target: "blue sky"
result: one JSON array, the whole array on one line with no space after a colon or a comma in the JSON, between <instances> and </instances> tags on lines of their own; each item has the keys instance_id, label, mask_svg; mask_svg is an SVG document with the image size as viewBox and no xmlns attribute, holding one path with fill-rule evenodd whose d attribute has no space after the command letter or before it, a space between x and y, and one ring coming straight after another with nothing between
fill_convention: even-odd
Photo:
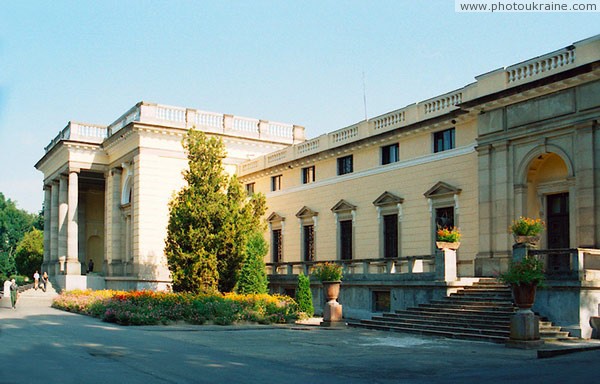
<instances>
[{"instance_id":1,"label":"blue sky","mask_svg":"<svg viewBox=\"0 0 600 384\"><path fill-rule=\"evenodd\" d=\"M453 0L427 1L176 1L80 1L48 1L4 0L0 5L0 190L20 207L35 213L43 206L42 175L33 166L43 155L43 148L70 120L108 125L140 100L304 125L309 138L364 120L363 72L367 102L367 116L372 117L471 83L477 75L558 49L599 33L597 13L455 13Z\"/></svg>"}]
</instances>

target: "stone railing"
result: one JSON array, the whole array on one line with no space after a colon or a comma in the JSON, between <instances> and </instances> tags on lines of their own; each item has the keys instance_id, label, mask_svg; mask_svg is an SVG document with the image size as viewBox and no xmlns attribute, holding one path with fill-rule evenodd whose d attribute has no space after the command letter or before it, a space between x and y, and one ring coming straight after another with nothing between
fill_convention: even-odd
<instances>
[{"instance_id":1,"label":"stone railing","mask_svg":"<svg viewBox=\"0 0 600 384\"><path fill-rule=\"evenodd\" d=\"M406 112L403 110L398 110L378 117L373 120L373 127L375 131L383 130L389 128L395 128L399 126L406 121Z\"/></svg>"},{"instance_id":2,"label":"stone railing","mask_svg":"<svg viewBox=\"0 0 600 384\"><path fill-rule=\"evenodd\" d=\"M78 123L76 122L69 122L65 128L59 132L59 134L44 148L46 153L56 145L56 144L62 140L69 140L86 142L98 144L102 142L108 135L108 131L107 127L98 125Z\"/></svg>"},{"instance_id":3,"label":"stone railing","mask_svg":"<svg viewBox=\"0 0 600 384\"><path fill-rule=\"evenodd\" d=\"M408 256L396 258L356 259L350 260L290 262L267 263L267 271L272 277L279 276L296 276L299 272L309 276L314 267L325 262L333 262L343 267L343 275L345 280L362 279L368 275L395 275L398 279L436 281L456 281L456 264L455 251L447 250L439 251L434 255ZM448 252L453 252L453 255L448 255Z\"/></svg>"},{"instance_id":4,"label":"stone railing","mask_svg":"<svg viewBox=\"0 0 600 384\"><path fill-rule=\"evenodd\" d=\"M570 279L583 281L586 280L592 280L600 278L600 249L580 248L572 249L555 249L541 250L527 249L527 254L534 255L543 262L546 274L548 279Z\"/></svg>"},{"instance_id":5,"label":"stone railing","mask_svg":"<svg viewBox=\"0 0 600 384\"><path fill-rule=\"evenodd\" d=\"M331 143L333 144L337 144L350 141L358 136L359 132L359 128L358 124L332 132L330 135Z\"/></svg>"},{"instance_id":6,"label":"stone railing","mask_svg":"<svg viewBox=\"0 0 600 384\"><path fill-rule=\"evenodd\" d=\"M523 80L528 80L539 75L543 75L557 70L575 63L575 48L573 47L570 49L566 49L552 53L506 68L507 83L517 82Z\"/></svg>"},{"instance_id":7,"label":"stone railing","mask_svg":"<svg viewBox=\"0 0 600 384\"><path fill-rule=\"evenodd\" d=\"M462 102L462 92L455 92L449 94L443 95L437 98L428 100L423 103L423 110L424 114L430 114L441 111L444 111L455 107Z\"/></svg>"},{"instance_id":8,"label":"stone railing","mask_svg":"<svg viewBox=\"0 0 600 384\"><path fill-rule=\"evenodd\" d=\"M298 155L304 155L319 151L320 149L321 137L317 137L317 138L306 141L297 145L296 147L296 151Z\"/></svg>"}]
</instances>

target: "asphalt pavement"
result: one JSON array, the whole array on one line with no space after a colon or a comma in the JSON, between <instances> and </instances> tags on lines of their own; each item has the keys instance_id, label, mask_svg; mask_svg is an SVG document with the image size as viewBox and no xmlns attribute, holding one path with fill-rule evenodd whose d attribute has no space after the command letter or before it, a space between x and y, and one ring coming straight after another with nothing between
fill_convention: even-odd
<instances>
[{"instance_id":1,"label":"asphalt pavement","mask_svg":"<svg viewBox=\"0 0 600 384\"><path fill-rule=\"evenodd\" d=\"M125 382L129 384L178 383L326 383L330 384L349 383L555 383L597 381L600 376L597 363L600 359L600 350L591 350L543 359L538 358L537 351L507 348L503 345L349 328L327 328L302 324L269 326L259 325L225 326L176 324L165 326L126 327L102 322L97 319L52 309L50 295L22 296L15 310L0 305L0 383L92 383ZM599 347L593 341L588 346Z\"/></svg>"}]
</instances>

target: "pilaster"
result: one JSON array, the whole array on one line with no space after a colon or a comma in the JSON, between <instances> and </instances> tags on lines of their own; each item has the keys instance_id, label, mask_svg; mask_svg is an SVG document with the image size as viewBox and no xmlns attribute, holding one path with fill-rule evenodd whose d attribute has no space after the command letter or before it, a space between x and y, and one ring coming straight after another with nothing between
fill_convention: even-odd
<instances>
[{"instance_id":1,"label":"pilaster","mask_svg":"<svg viewBox=\"0 0 600 384\"><path fill-rule=\"evenodd\" d=\"M49 215L50 213L50 262L49 266L48 273L52 275L56 275L58 270L57 266L58 256L58 216L59 198L59 182L55 179L51 184L51 201Z\"/></svg>"},{"instance_id":2,"label":"pilaster","mask_svg":"<svg viewBox=\"0 0 600 384\"><path fill-rule=\"evenodd\" d=\"M577 153L575 157L576 191L576 222L570 225L576 225L576 232L577 236L576 243L570 246L585 247L594 247L596 244L595 231L596 221L594 209L596 204L595 199L594 165L595 161L593 128L591 124L576 130L575 146Z\"/></svg>"}]
</instances>

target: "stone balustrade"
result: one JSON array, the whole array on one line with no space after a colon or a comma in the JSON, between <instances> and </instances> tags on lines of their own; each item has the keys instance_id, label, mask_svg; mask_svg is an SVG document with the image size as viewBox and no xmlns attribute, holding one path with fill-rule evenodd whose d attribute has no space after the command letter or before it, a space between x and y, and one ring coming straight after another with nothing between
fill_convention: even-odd
<instances>
[{"instance_id":1,"label":"stone balustrade","mask_svg":"<svg viewBox=\"0 0 600 384\"><path fill-rule=\"evenodd\" d=\"M396 258L382 258L325 261L302 261L271 263L267 263L267 273L273 276L296 276L299 272L309 276L314 267L325 262L333 262L342 265L344 280L361 279L361 276L368 275L392 275L404 280L417 280L434 281L445 274L439 273L438 269L443 272L448 267L444 265L444 253L440 251L437 256L438 264L435 255L408 256Z\"/></svg>"},{"instance_id":2,"label":"stone balustrade","mask_svg":"<svg viewBox=\"0 0 600 384\"><path fill-rule=\"evenodd\" d=\"M546 55L518 64L511 66L506 69L507 81L509 83L517 82L522 80L526 80L553 72L557 70L575 63L575 48L571 47L570 49L566 49Z\"/></svg>"},{"instance_id":3,"label":"stone balustrade","mask_svg":"<svg viewBox=\"0 0 600 384\"><path fill-rule=\"evenodd\" d=\"M65 128L59 132L59 134L44 148L46 153L61 140L73 140L94 143L101 143L108 135L108 131L107 127L98 125L78 123L76 122L69 122Z\"/></svg>"},{"instance_id":4,"label":"stone balustrade","mask_svg":"<svg viewBox=\"0 0 600 384\"><path fill-rule=\"evenodd\" d=\"M548 279L569 279L581 281L592 280L600 278L600 249L580 248L572 249L558 249L540 250L528 249L527 254L536 256L543 262Z\"/></svg>"},{"instance_id":5,"label":"stone balustrade","mask_svg":"<svg viewBox=\"0 0 600 384\"><path fill-rule=\"evenodd\" d=\"M133 122L146 123L185 129L195 127L199 130L235 136L271 141L277 143L292 144L304 141L304 127L294 125L230 115L144 102L140 102L133 107L107 127L97 125L77 123L78 140L87 141L98 143L98 138L104 139L116 133L123 128ZM69 131L74 127L71 123L55 137L45 149L49 150L61 140L75 139Z\"/></svg>"},{"instance_id":6,"label":"stone balustrade","mask_svg":"<svg viewBox=\"0 0 600 384\"><path fill-rule=\"evenodd\" d=\"M387 128L397 128L406 121L406 112L403 110L397 110L399 111L394 111L384 115L378 117L373 120L373 126L375 131L385 130Z\"/></svg>"},{"instance_id":7,"label":"stone balustrade","mask_svg":"<svg viewBox=\"0 0 600 384\"><path fill-rule=\"evenodd\" d=\"M424 114L430 114L441 111L445 112L452 108L456 108L458 104L462 103L462 92L454 92L449 94L443 95L439 97L422 103L423 109Z\"/></svg>"}]
</instances>

